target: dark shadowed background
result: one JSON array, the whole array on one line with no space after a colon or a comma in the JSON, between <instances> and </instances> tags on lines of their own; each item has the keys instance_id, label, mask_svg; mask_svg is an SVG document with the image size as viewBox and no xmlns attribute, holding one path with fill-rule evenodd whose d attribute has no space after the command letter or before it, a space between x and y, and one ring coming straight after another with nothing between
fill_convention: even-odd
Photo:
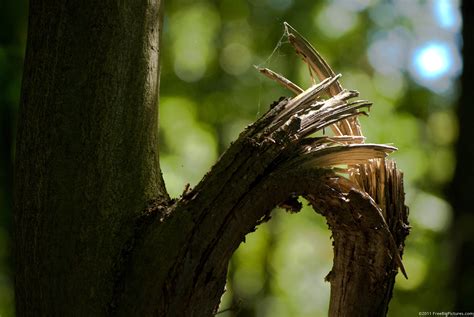
<instances>
[{"instance_id":1,"label":"dark shadowed background","mask_svg":"<svg viewBox=\"0 0 474 317\"><path fill-rule=\"evenodd\" d=\"M175 0L165 2L165 24L163 33L160 114L161 164L168 189L173 196L179 196L188 182L194 186L241 131L267 110L272 101L291 94L258 74L252 65L265 66L282 73L306 89L311 83L310 74L283 37L283 21L287 21L309 39L336 71L343 74L342 83L345 88L358 90L363 98L374 102L369 118L362 118L362 129L370 142L395 144L399 149L393 156L405 174L405 184L412 228L405 250L404 261L409 279L398 276L389 316L417 316L419 311L474 311L474 229L473 197L470 193L473 173L470 165L474 154L469 136L472 129L468 117L473 111L469 106L473 80L471 61L465 59L463 76L461 2L454 0L339 0L333 1L295 0L232 0L210 1ZM330 284L323 281L332 264L332 250L329 232L322 218L306 206L301 213L294 215L277 213L270 222L259 227L236 252L229 269L229 277L219 316L322 316L327 314ZM13 295L11 218L14 142L21 83L23 57L27 33L27 0L1 0L0 5L0 281L0 317L14 316ZM472 4L463 3L464 21L464 56L472 52L472 30Z\"/></svg>"}]
</instances>

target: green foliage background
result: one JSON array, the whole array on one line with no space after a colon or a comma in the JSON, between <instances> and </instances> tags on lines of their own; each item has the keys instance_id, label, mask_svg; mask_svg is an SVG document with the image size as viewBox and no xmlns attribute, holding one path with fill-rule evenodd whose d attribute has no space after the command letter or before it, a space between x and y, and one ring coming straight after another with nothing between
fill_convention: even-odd
<instances>
[{"instance_id":1,"label":"green foliage background","mask_svg":"<svg viewBox=\"0 0 474 317\"><path fill-rule=\"evenodd\" d=\"M369 142L392 143L400 149L394 157L405 174L407 198L413 230L407 241L404 261L410 280L398 276L394 297L390 305L390 316L415 316L420 311L449 311L453 304L449 281L452 263L449 256L452 247L447 233L452 216L452 209L442 194L453 173L455 160L452 148L457 136L457 122L453 108L457 99L455 76L446 79L448 87L441 91L416 78L408 60L403 60L389 72L380 72L369 55L381 33L401 29L415 43L419 23L433 20L434 33L443 31L440 26L437 30L431 1L338 0L334 1L286 0L210 1L173 0L165 4L165 23L163 36L160 113L161 163L168 190L174 196L179 196L187 182L194 186L241 131L267 110L271 101L291 94L259 75L251 65L266 66L278 71L305 88L312 83L308 71L283 38L283 21L287 21L308 38L333 67L335 71L343 74L343 87L360 91L361 97L375 102L369 118L362 118L362 126ZM323 280L331 268L332 254L330 234L322 218L306 207L301 213L294 215L276 212L270 222L259 227L236 252L229 269L229 282L221 304L222 316L322 316L327 314L330 285ZM12 283L11 194L13 143L19 99L23 57L26 40L26 0L3 0L0 4L0 108L2 135L0 210L0 317L14 316ZM386 51L396 50L399 42L393 41ZM390 66L389 55L380 57Z\"/></svg>"}]
</instances>

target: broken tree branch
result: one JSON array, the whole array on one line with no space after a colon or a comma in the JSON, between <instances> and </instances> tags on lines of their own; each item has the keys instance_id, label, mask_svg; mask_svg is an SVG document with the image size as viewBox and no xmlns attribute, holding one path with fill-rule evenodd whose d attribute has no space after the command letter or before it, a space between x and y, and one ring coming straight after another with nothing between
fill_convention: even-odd
<instances>
[{"instance_id":1,"label":"broken tree branch","mask_svg":"<svg viewBox=\"0 0 474 317\"><path fill-rule=\"evenodd\" d=\"M371 105L366 102L350 101L359 94L354 91L343 90L331 98L323 100L320 95L337 81L337 76L322 81L291 99L283 99L240 135L212 169L194 189L186 191L180 199L158 216L154 215L135 249L129 272L125 275L117 303L122 304L115 309L121 314L162 315L208 316L215 313L225 283L228 261L247 233L254 231L257 225L269 219L271 210L296 195L307 197L317 211L327 218L335 240L335 261L330 280L332 285L331 316L364 316L366 312L380 311L379 303L388 303L387 293L371 293L381 285L385 291L391 290L387 282L387 275L394 276L399 265L399 250L379 207L357 184L332 171L334 165L347 164L352 174L355 165L374 159L383 159L396 148L387 145L360 144L361 136L347 136L315 138L305 138L329 125L365 113L359 109ZM343 269L354 268L360 278L370 272L373 280L357 279L339 281L338 276L345 277ZM349 303L357 302L362 294L367 295L362 308L344 308ZM344 251L348 245L358 250L356 259ZM171 262L165 261L154 250L175 260ZM348 286L352 292L347 297ZM155 307L149 303L159 303Z\"/></svg>"}]
</instances>

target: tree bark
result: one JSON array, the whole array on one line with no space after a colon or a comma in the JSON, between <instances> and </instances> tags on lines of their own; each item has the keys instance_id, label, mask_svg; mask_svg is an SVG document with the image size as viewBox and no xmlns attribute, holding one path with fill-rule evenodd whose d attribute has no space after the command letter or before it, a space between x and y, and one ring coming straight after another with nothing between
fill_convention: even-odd
<instances>
[{"instance_id":1,"label":"tree bark","mask_svg":"<svg viewBox=\"0 0 474 317\"><path fill-rule=\"evenodd\" d=\"M124 251L133 239L139 219L150 200L166 201L167 197L159 169L157 131L158 66L160 1L89 1L82 3L48 0L31 0L30 5L28 40L23 81L16 156L14 217L15 225L16 295L18 316L60 316L71 315L84 316L105 315L116 288L125 257Z\"/></svg>"},{"instance_id":2,"label":"tree bark","mask_svg":"<svg viewBox=\"0 0 474 317\"><path fill-rule=\"evenodd\" d=\"M332 231L334 242L334 265L332 270L326 278L331 284L331 292L329 316L385 316L388 311L388 305L391 298L398 266L401 265L401 255L403 251L405 239L409 232L408 219L408 208L402 203L404 200L403 177L393 161L376 160L358 168L361 174L352 176L363 192L357 192L350 188L342 192L340 196L345 196L348 202L339 204L323 214L326 218ZM328 203L319 199L320 205L327 205ZM402 273L407 277L403 266L401 266ZM377 176L369 179L367 175Z\"/></svg>"},{"instance_id":3,"label":"tree bark","mask_svg":"<svg viewBox=\"0 0 474 317\"><path fill-rule=\"evenodd\" d=\"M169 200L161 177L158 160L157 126L158 68L161 1L76 4L45 0L31 1L28 44L23 85L15 174L15 219L16 295L18 316L209 316L215 313L224 289L228 263L234 250L257 225L269 219L272 208L281 204L294 211L300 209L294 198L302 194L327 219L335 239L335 266L328 278L332 286L330 316L382 316L386 313L405 233L406 210L403 206L403 189L395 166L384 161L384 157L395 148L370 144L350 144L353 136L334 138L309 138L311 134L330 125L363 113L360 109L371 104L364 101L350 101L359 94L341 88L333 75L295 97L279 101L260 119L244 131L197 186L186 190L178 200ZM347 163L362 174L347 179L335 173L331 166ZM380 182L365 184L364 180L375 173L371 168L385 173ZM321 99L325 91L335 91L335 96L325 100ZM375 200L365 193L375 189Z\"/></svg>"}]
</instances>

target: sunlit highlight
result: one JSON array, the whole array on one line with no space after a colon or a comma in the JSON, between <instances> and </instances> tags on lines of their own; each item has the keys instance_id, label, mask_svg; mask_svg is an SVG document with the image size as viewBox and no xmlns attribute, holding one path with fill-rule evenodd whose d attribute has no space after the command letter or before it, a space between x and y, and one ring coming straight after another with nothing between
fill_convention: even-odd
<instances>
[{"instance_id":1,"label":"sunlit highlight","mask_svg":"<svg viewBox=\"0 0 474 317\"><path fill-rule=\"evenodd\" d=\"M422 77L428 79L436 79L446 74L449 70L452 64L452 55L447 45L440 43L429 43L416 51L414 56L414 60L415 68L418 74Z\"/></svg>"},{"instance_id":2,"label":"sunlit highlight","mask_svg":"<svg viewBox=\"0 0 474 317\"><path fill-rule=\"evenodd\" d=\"M457 5L457 1L453 0L436 0L434 3L434 9L437 20L441 27L449 29L457 27L460 21L460 17L458 12L455 7Z\"/></svg>"}]
</instances>

